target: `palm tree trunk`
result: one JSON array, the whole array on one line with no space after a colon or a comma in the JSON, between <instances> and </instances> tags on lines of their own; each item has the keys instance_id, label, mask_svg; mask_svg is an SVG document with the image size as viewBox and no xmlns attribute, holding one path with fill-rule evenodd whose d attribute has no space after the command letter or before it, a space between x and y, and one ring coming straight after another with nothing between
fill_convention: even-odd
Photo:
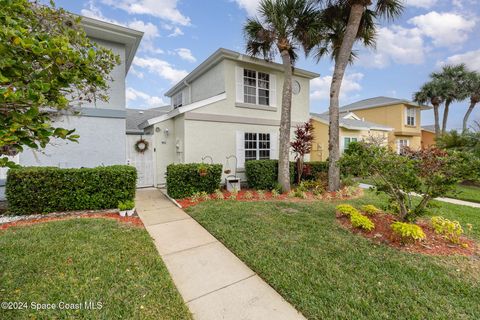
<instances>
[{"instance_id":1,"label":"palm tree trunk","mask_svg":"<svg viewBox=\"0 0 480 320\"><path fill-rule=\"evenodd\" d=\"M448 100L445 103L445 107L443 116L442 129L441 133L442 135L446 133L447 123L449 112L449 107L452 101Z\"/></svg>"},{"instance_id":2,"label":"palm tree trunk","mask_svg":"<svg viewBox=\"0 0 480 320\"><path fill-rule=\"evenodd\" d=\"M440 136L440 123L439 116L439 105L437 104L433 104L434 116L435 130L435 134L436 138L439 138Z\"/></svg>"},{"instance_id":3,"label":"palm tree trunk","mask_svg":"<svg viewBox=\"0 0 480 320\"><path fill-rule=\"evenodd\" d=\"M284 68L284 79L282 95L282 103L279 139L279 151L278 174L278 182L282 187L282 192L289 192L291 188L290 183L290 167L289 158L290 142L291 120L292 81L292 68L291 59L288 50L282 50L281 55Z\"/></svg>"},{"instance_id":4,"label":"palm tree trunk","mask_svg":"<svg viewBox=\"0 0 480 320\"><path fill-rule=\"evenodd\" d=\"M469 107L464 117L463 122L463 132L465 133L467 130L468 120L477 102L473 99L471 99L471 102Z\"/></svg>"},{"instance_id":5,"label":"palm tree trunk","mask_svg":"<svg viewBox=\"0 0 480 320\"><path fill-rule=\"evenodd\" d=\"M339 53L335 61L335 66L330 89L329 124L329 159L328 182L328 187L329 191L335 191L340 189L340 170L338 163L340 158L339 137L339 96L342 83L346 68L348 64L351 53L365 8L363 4L352 4L349 19Z\"/></svg>"}]
</instances>

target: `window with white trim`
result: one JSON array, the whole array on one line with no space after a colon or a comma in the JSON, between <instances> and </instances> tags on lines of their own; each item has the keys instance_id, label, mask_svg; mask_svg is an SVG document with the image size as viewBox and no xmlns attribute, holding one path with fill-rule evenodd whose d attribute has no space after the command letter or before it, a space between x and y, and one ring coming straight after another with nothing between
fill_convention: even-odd
<instances>
[{"instance_id":1,"label":"window with white trim","mask_svg":"<svg viewBox=\"0 0 480 320\"><path fill-rule=\"evenodd\" d=\"M416 108L411 107L407 107L406 110L406 122L408 126L415 126L416 124Z\"/></svg>"},{"instance_id":2,"label":"window with white trim","mask_svg":"<svg viewBox=\"0 0 480 320\"><path fill-rule=\"evenodd\" d=\"M409 146L409 140L407 139L397 139L397 152L398 154L402 153L402 152L404 148Z\"/></svg>"},{"instance_id":3,"label":"window with white trim","mask_svg":"<svg viewBox=\"0 0 480 320\"><path fill-rule=\"evenodd\" d=\"M357 142L358 140L358 138L354 137L344 137L343 141L342 152L347 149L350 143L353 142Z\"/></svg>"},{"instance_id":4,"label":"window with white trim","mask_svg":"<svg viewBox=\"0 0 480 320\"><path fill-rule=\"evenodd\" d=\"M243 79L244 87L244 103L255 104L260 105L264 105L268 106L270 103L270 75L266 73L254 71L255 70L244 69Z\"/></svg>"},{"instance_id":5,"label":"window with white trim","mask_svg":"<svg viewBox=\"0 0 480 320\"><path fill-rule=\"evenodd\" d=\"M172 97L172 101L173 105L174 108L178 108L182 106L183 102L182 92L180 92Z\"/></svg>"},{"instance_id":6,"label":"window with white trim","mask_svg":"<svg viewBox=\"0 0 480 320\"><path fill-rule=\"evenodd\" d=\"M244 133L244 143L245 157L245 161L252 160L257 160L270 159L271 151L270 144L271 142L269 133Z\"/></svg>"}]
</instances>

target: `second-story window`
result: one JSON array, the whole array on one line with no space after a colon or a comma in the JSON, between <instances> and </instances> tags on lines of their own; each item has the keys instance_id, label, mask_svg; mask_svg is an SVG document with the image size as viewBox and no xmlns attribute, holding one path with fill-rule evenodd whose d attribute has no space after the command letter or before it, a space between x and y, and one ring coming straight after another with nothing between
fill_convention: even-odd
<instances>
[{"instance_id":1,"label":"second-story window","mask_svg":"<svg viewBox=\"0 0 480 320\"><path fill-rule=\"evenodd\" d=\"M173 106L174 108L178 108L182 106L183 97L182 96L182 92L180 92L172 97L173 102Z\"/></svg>"},{"instance_id":2,"label":"second-story window","mask_svg":"<svg viewBox=\"0 0 480 320\"><path fill-rule=\"evenodd\" d=\"M416 109L414 108L407 108L406 111L406 121L407 125L411 126L415 126L416 124Z\"/></svg>"},{"instance_id":3,"label":"second-story window","mask_svg":"<svg viewBox=\"0 0 480 320\"><path fill-rule=\"evenodd\" d=\"M244 78L244 103L263 105L269 105L270 103L269 99L270 91L270 78L269 74L255 71L254 70L244 69L243 80Z\"/></svg>"}]
</instances>

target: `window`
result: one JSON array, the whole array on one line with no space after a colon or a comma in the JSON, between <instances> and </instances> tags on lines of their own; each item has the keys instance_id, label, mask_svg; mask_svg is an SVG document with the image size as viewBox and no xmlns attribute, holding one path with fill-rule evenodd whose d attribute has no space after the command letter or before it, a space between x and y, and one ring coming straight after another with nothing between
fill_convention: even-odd
<instances>
[{"instance_id":1,"label":"window","mask_svg":"<svg viewBox=\"0 0 480 320\"><path fill-rule=\"evenodd\" d=\"M406 111L406 122L408 126L415 126L416 124L416 109L414 108L407 108Z\"/></svg>"},{"instance_id":2,"label":"window","mask_svg":"<svg viewBox=\"0 0 480 320\"><path fill-rule=\"evenodd\" d=\"M257 160L270 159L270 134L266 133L245 133L244 136L245 161L252 160Z\"/></svg>"},{"instance_id":3,"label":"window","mask_svg":"<svg viewBox=\"0 0 480 320\"><path fill-rule=\"evenodd\" d=\"M359 140L355 137L344 137L344 141L342 151L346 150L351 142L356 142Z\"/></svg>"},{"instance_id":4,"label":"window","mask_svg":"<svg viewBox=\"0 0 480 320\"><path fill-rule=\"evenodd\" d=\"M244 103L264 105L269 105L270 103L269 99L270 93L270 75L266 73L258 72L252 70L244 69L243 79L244 89Z\"/></svg>"},{"instance_id":5,"label":"window","mask_svg":"<svg viewBox=\"0 0 480 320\"><path fill-rule=\"evenodd\" d=\"M397 153L401 154L404 148L409 146L409 140L407 139L398 139L397 142Z\"/></svg>"},{"instance_id":6,"label":"window","mask_svg":"<svg viewBox=\"0 0 480 320\"><path fill-rule=\"evenodd\" d=\"M182 92L179 93L172 97L173 106L174 108L178 108L182 106Z\"/></svg>"}]
</instances>

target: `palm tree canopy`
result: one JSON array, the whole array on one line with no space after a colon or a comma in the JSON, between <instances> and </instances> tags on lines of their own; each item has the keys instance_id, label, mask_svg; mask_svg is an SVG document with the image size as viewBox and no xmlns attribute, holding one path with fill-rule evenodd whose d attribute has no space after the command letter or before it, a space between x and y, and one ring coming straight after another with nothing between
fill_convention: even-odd
<instances>
[{"instance_id":1,"label":"palm tree canopy","mask_svg":"<svg viewBox=\"0 0 480 320\"><path fill-rule=\"evenodd\" d=\"M317 2L326 6L326 7L333 6L337 5L350 7L355 4L361 4L366 8L374 12L376 16L380 18L384 18L388 20L392 20L396 18L402 14L404 9L403 0L317 0Z\"/></svg>"},{"instance_id":2,"label":"palm tree canopy","mask_svg":"<svg viewBox=\"0 0 480 320\"><path fill-rule=\"evenodd\" d=\"M259 18L252 18L248 19L244 27L244 33L247 44L247 53L256 57L261 57L269 61L273 60L276 54L284 50L288 50L292 63L297 60L298 56L296 52L301 46L307 55L315 44L322 29L320 24L319 13L313 1L309 0L262 0L259 6L258 12Z\"/></svg>"},{"instance_id":3,"label":"palm tree canopy","mask_svg":"<svg viewBox=\"0 0 480 320\"><path fill-rule=\"evenodd\" d=\"M444 98L443 93L446 87L448 86L444 80L440 79L435 79L426 83L422 86L418 92L414 93L413 100L418 103L423 104L427 104L431 103L433 105L438 105L444 102Z\"/></svg>"},{"instance_id":4,"label":"palm tree canopy","mask_svg":"<svg viewBox=\"0 0 480 320\"><path fill-rule=\"evenodd\" d=\"M480 101L480 74L477 72L469 72L466 77L466 88L472 102L479 103Z\"/></svg>"},{"instance_id":5,"label":"palm tree canopy","mask_svg":"<svg viewBox=\"0 0 480 320\"><path fill-rule=\"evenodd\" d=\"M443 81L444 85L443 91L442 95L444 100L448 102L458 101L462 101L466 99L469 95L467 88L468 74L470 73L466 68L465 64L459 64L457 65L448 65L444 66L440 72L435 72L431 74L431 78L438 80Z\"/></svg>"}]
</instances>

